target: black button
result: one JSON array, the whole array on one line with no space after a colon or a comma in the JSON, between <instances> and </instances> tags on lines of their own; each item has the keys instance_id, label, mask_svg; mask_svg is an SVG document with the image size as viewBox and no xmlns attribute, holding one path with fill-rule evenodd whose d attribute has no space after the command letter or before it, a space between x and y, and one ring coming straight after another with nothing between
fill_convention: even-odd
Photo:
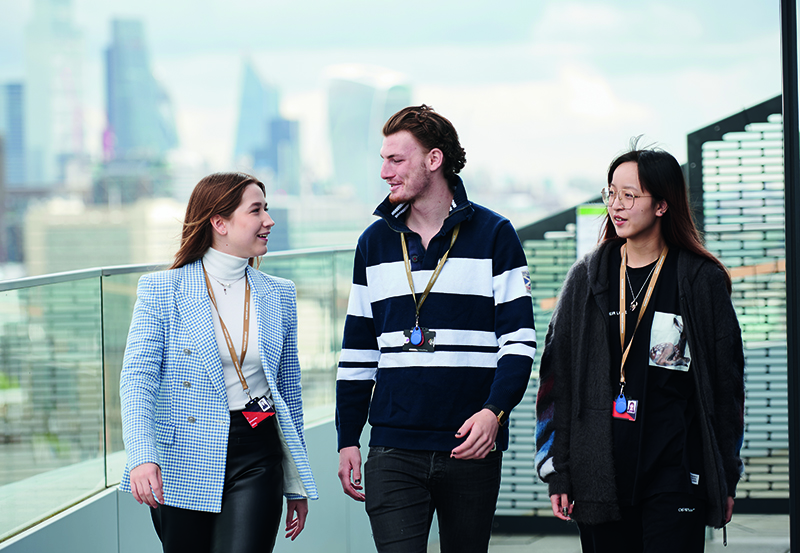
<instances>
[{"instance_id":1,"label":"black button","mask_svg":"<svg viewBox=\"0 0 800 553\"><path fill-rule=\"evenodd\" d=\"M418 257L417 255L413 255L411 258L411 261L415 263L418 261Z\"/></svg>"}]
</instances>

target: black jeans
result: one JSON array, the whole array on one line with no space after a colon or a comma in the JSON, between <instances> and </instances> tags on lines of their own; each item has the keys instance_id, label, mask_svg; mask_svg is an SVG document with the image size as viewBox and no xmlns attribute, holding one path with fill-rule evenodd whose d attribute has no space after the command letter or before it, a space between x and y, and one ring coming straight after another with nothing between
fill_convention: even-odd
<instances>
[{"instance_id":1,"label":"black jeans","mask_svg":"<svg viewBox=\"0 0 800 553\"><path fill-rule=\"evenodd\" d=\"M705 544L705 531L706 503L689 494L663 493L645 499L637 506L621 506L622 520L596 525L578 524L582 549L583 553L676 553L703 553Z\"/></svg>"},{"instance_id":2,"label":"black jeans","mask_svg":"<svg viewBox=\"0 0 800 553\"><path fill-rule=\"evenodd\" d=\"M162 544L164 553L232 553L271 552L274 546L282 512L283 482L282 449L274 415L253 430L240 412L232 412L226 463L225 480L220 513L191 510L161 505L151 511L153 522Z\"/></svg>"},{"instance_id":3,"label":"black jeans","mask_svg":"<svg viewBox=\"0 0 800 553\"><path fill-rule=\"evenodd\" d=\"M502 452L496 451L479 460L461 460L450 458L450 452L415 451L371 446L364 470L366 505L378 553L424 553L427 549L427 543L434 510L437 515L440 537L440 552L445 553L483 553L487 551L500 484Z\"/></svg>"}]
</instances>

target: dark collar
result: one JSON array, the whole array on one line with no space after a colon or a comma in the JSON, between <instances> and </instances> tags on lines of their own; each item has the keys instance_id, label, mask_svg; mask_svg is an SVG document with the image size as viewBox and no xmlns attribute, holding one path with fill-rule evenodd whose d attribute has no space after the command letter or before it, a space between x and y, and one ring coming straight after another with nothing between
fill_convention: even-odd
<instances>
[{"instance_id":1,"label":"dark collar","mask_svg":"<svg viewBox=\"0 0 800 553\"><path fill-rule=\"evenodd\" d=\"M445 234L451 230L457 223L470 219L474 213L474 207L467 197L466 191L461 178L456 175L450 180L455 186L450 212L443 224L440 233ZM393 205L387 196L384 200L376 209L373 214L384 219L390 227L397 232L410 232L405 222L405 213L410 208L410 204L404 203Z\"/></svg>"}]
</instances>

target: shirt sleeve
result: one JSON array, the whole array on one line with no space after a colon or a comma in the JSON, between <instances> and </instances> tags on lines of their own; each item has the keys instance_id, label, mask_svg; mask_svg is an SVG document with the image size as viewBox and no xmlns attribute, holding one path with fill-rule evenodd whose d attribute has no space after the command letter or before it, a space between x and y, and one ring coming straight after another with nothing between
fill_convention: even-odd
<instances>
[{"instance_id":1,"label":"shirt sleeve","mask_svg":"<svg viewBox=\"0 0 800 553\"><path fill-rule=\"evenodd\" d=\"M305 487L293 454L292 449L300 450L303 454L307 455L304 433L304 421L301 388L301 371L298 358L297 329L296 289L294 283L289 282L289 289L282 289L281 304L286 307L283 317L284 340L276 382L280 394L289 409L290 417L296 431L298 439L291 446L280 424L277 425L283 452L283 493L289 499L298 499L307 498L309 494ZM314 478L309 472L307 478Z\"/></svg>"},{"instance_id":2,"label":"shirt sleeve","mask_svg":"<svg viewBox=\"0 0 800 553\"><path fill-rule=\"evenodd\" d=\"M525 254L518 237L510 222L505 221L496 236L492 257L493 278L492 284L495 308L495 332L499 347L497 366L489 397L486 402L508 413L521 401L529 382L533 361L537 346L533 315L530 278Z\"/></svg>"},{"instance_id":3,"label":"shirt sleeve","mask_svg":"<svg viewBox=\"0 0 800 553\"><path fill-rule=\"evenodd\" d=\"M338 437L338 449L353 446L360 446L360 436L367 419L372 391L374 386L380 354L373 319L366 273L366 261L360 244L355 253L353 280L345 323L342 349L338 366L336 393L336 426Z\"/></svg>"},{"instance_id":4,"label":"shirt sleeve","mask_svg":"<svg viewBox=\"0 0 800 553\"><path fill-rule=\"evenodd\" d=\"M123 426L123 438L126 448L128 468L132 469L144 463L160 463L156 445L155 426L156 403L161 383L162 364L165 350L165 333L161 316L151 282L151 275L145 275L140 279L137 289L137 296L125 350L120 377L121 414Z\"/></svg>"},{"instance_id":5,"label":"shirt sleeve","mask_svg":"<svg viewBox=\"0 0 800 553\"><path fill-rule=\"evenodd\" d=\"M549 485L549 494L571 493L570 485L571 481L569 467L570 415L572 407L571 388L571 368L573 361L573 323L570 313L577 283L585 279L585 273L580 269L584 266L579 262L570 271L560 292L558 302L552 316L546 337L539 372L539 385L536 404L537 421L535 435L536 446L535 465L539 478Z\"/></svg>"},{"instance_id":6,"label":"shirt sleeve","mask_svg":"<svg viewBox=\"0 0 800 553\"><path fill-rule=\"evenodd\" d=\"M715 331L713 348L716 361L715 366L710 372L714 389L714 402L715 412L712 421L722 459L728 494L733 497L744 467L740 454L744 433L744 355L741 329L721 271L717 266L709 264L708 272L713 272L706 280L708 288L704 293L700 291L694 292L714 299L710 303L713 309L713 321L707 326Z\"/></svg>"}]
</instances>

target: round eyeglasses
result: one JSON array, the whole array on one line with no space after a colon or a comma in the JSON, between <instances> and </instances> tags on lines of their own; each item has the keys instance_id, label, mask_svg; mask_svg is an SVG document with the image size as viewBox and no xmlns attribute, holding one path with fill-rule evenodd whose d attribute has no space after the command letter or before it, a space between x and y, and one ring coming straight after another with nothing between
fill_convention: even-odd
<instances>
[{"instance_id":1,"label":"round eyeglasses","mask_svg":"<svg viewBox=\"0 0 800 553\"><path fill-rule=\"evenodd\" d=\"M601 191L602 200L606 206L611 207L615 200L619 200L621 207L627 210L633 208L636 198L645 197L653 197L649 195L636 195L632 192L628 190L614 191L605 186Z\"/></svg>"}]
</instances>

